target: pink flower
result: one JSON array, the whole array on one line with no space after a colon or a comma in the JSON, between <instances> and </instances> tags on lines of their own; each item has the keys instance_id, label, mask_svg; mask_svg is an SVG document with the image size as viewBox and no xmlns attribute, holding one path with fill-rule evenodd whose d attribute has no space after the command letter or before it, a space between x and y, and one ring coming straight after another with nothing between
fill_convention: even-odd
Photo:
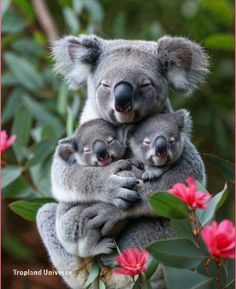
<instances>
[{"instance_id":1,"label":"pink flower","mask_svg":"<svg viewBox=\"0 0 236 289\"><path fill-rule=\"evenodd\" d=\"M113 270L115 274L127 275L134 276L138 274L147 270L146 265L148 258L149 255L147 251L144 250L140 252L138 248L129 248L125 250L124 250L121 256L116 257L116 261L118 262L121 267Z\"/></svg>"},{"instance_id":2,"label":"pink flower","mask_svg":"<svg viewBox=\"0 0 236 289\"><path fill-rule=\"evenodd\" d=\"M188 177L186 180L188 186L182 183L178 183L173 186L169 191L171 193L182 200L184 202L192 208L195 209L197 208L204 209L208 207L207 203L211 197L212 196L208 193L201 191L197 191L197 185L192 177Z\"/></svg>"},{"instance_id":3,"label":"pink flower","mask_svg":"<svg viewBox=\"0 0 236 289\"><path fill-rule=\"evenodd\" d=\"M3 130L2 132L1 130L0 143L1 149L1 153L5 152L15 141L16 139L16 135L12 135L12 136L8 138L8 136L5 130Z\"/></svg>"},{"instance_id":4,"label":"pink flower","mask_svg":"<svg viewBox=\"0 0 236 289\"><path fill-rule=\"evenodd\" d=\"M235 228L232 222L228 220L224 220L220 223L218 225L216 221L212 221L211 225L205 226L201 231L201 236L204 241L206 244L211 255L217 257L231 258L235 258Z\"/></svg>"}]
</instances>

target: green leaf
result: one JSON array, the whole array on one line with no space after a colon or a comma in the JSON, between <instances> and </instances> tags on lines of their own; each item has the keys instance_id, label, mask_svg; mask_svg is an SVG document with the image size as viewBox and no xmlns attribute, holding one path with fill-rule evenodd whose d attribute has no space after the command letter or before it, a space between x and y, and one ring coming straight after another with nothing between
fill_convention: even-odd
<instances>
[{"instance_id":1,"label":"green leaf","mask_svg":"<svg viewBox=\"0 0 236 289\"><path fill-rule=\"evenodd\" d=\"M31 196L35 193L23 177L18 177L18 178L2 190L2 196L4 199L7 198L13 198L17 196L19 198L27 197Z\"/></svg>"},{"instance_id":2,"label":"green leaf","mask_svg":"<svg viewBox=\"0 0 236 289\"><path fill-rule=\"evenodd\" d=\"M2 113L2 124L3 124L10 120L14 115L17 109L21 106L22 106L22 99L21 99L23 92L22 90L17 88L18 89L14 89L9 95L6 103L4 107L4 109Z\"/></svg>"},{"instance_id":3,"label":"green leaf","mask_svg":"<svg viewBox=\"0 0 236 289\"><path fill-rule=\"evenodd\" d=\"M231 5L230 1L226 0L216 0L218 1L212 0L201 0L201 3L203 7L209 11L212 15L216 17L217 20L224 24L229 25L233 24L234 16L234 9L233 5Z\"/></svg>"},{"instance_id":4,"label":"green leaf","mask_svg":"<svg viewBox=\"0 0 236 289\"><path fill-rule=\"evenodd\" d=\"M182 288L187 289L214 289L215 287L213 281L209 278L205 276L189 270L180 269L164 266L164 270L165 280L166 280L168 289L178 289Z\"/></svg>"},{"instance_id":5,"label":"green leaf","mask_svg":"<svg viewBox=\"0 0 236 289\"><path fill-rule=\"evenodd\" d=\"M228 180L234 183L234 173L235 169L234 165L230 162L219 157L211 154L204 154L206 153L202 154L202 155L205 161L209 162L212 165L222 173L226 178Z\"/></svg>"},{"instance_id":6,"label":"green leaf","mask_svg":"<svg viewBox=\"0 0 236 289\"><path fill-rule=\"evenodd\" d=\"M23 31L27 24L23 17L22 17L14 11L13 11L9 9L5 14L2 20L2 32L5 33L15 33Z\"/></svg>"},{"instance_id":7,"label":"green leaf","mask_svg":"<svg viewBox=\"0 0 236 289\"><path fill-rule=\"evenodd\" d=\"M21 174L23 170L21 167L15 166L8 166L7 168L3 168L2 171L2 183L1 185L2 189L4 188L16 180Z\"/></svg>"},{"instance_id":8,"label":"green leaf","mask_svg":"<svg viewBox=\"0 0 236 289\"><path fill-rule=\"evenodd\" d=\"M46 110L44 106L38 102L37 102L31 98L27 95L24 95L23 99L24 103L28 109L35 118L36 119L39 121L44 124L50 125L54 130L56 138L59 138L63 132L63 127L59 119L55 116Z\"/></svg>"},{"instance_id":9,"label":"green leaf","mask_svg":"<svg viewBox=\"0 0 236 289\"><path fill-rule=\"evenodd\" d=\"M84 286L86 288L91 285L98 276L99 274L99 266L97 262L95 260L91 267L89 274L89 275Z\"/></svg>"},{"instance_id":10,"label":"green leaf","mask_svg":"<svg viewBox=\"0 0 236 289\"><path fill-rule=\"evenodd\" d=\"M234 50L234 35L222 33L223 34L218 33L207 37L204 42L205 46L208 48L215 50L219 50L233 52Z\"/></svg>"},{"instance_id":11,"label":"green leaf","mask_svg":"<svg viewBox=\"0 0 236 289\"><path fill-rule=\"evenodd\" d=\"M190 240L194 241L194 237L192 231L192 227L190 221L187 219L172 219L171 222L173 228L175 232L177 237L186 238L190 239Z\"/></svg>"},{"instance_id":12,"label":"green leaf","mask_svg":"<svg viewBox=\"0 0 236 289\"><path fill-rule=\"evenodd\" d=\"M66 125L67 137L71 136L72 135L74 130L73 125L73 115L72 110L69 106L67 109L67 121Z\"/></svg>"},{"instance_id":13,"label":"green leaf","mask_svg":"<svg viewBox=\"0 0 236 289\"><path fill-rule=\"evenodd\" d=\"M46 140L43 141L38 143L36 143L32 149L32 155L31 155L29 160L26 165L27 168L31 167L39 163L43 163L46 158L53 152L54 147L54 143L50 141Z\"/></svg>"},{"instance_id":14,"label":"green leaf","mask_svg":"<svg viewBox=\"0 0 236 289\"><path fill-rule=\"evenodd\" d=\"M33 40L29 38L22 38L24 39L20 39L13 42L11 46L15 51L22 55L27 57L31 56L35 56L39 57L44 55L44 51L42 47L39 45Z\"/></svg>"},{"instance_id":15,"label":"green leaf","mask_svg":"<svg viewBox=\"0 0 236 289\"><path fill-rule=\"evenodd\" d=\"M9 253L7 254L11 254L15 258L21 261L33 261L35 257L34 254L33 250L28 246L24 244L19 240L18 240L17 236L13 236L8 234L4 232L2 235L2 247L3 251Z\"/></svg>"},{"instance_id":16,"label":"green leaf","mask_svg":"<svg viewBox=\"0 0 236 289\"><path fill-rule=\"evenodd\" d=\"M64 83L63 82L60 86L58 94L57 103L57 108L58 112L62 115L65 115L66 111L67 104L68 100L68 86Z\"/></svg>"},{"instance_id":17,"label":"green leaf","mask_svg":"<svg viewBox=\"0 0 236 289\"><path fill-rule=\"evenodd\" d=\"M65 7L63 10L64 18L69 29L73 34L78 33L80 29L80 27L79 16L78 18L74 10L69 7Z\"/></svg>"},{"instance_id":18,"label":"green leaf","mask_svg":"<svg viewBox=\"0 0 236 289\"><path fill-rule=\"evenodd\" d=\"M56 201L50 198L37 198L39 199L22 200L13 202L9 205L10 209L18 215L25 219L29 221L35 221L37 212L40 207L46 203L50 202L54 202Z\"/></svg>"},{"instance_id":19,"label":"green leaf","mask_svg":"<svg viewBox=\"0 0 236 289\"><path fill-rule=\"evenodd\" d=\"M3 73L2 76L2 86L5 87L13 86L17 84L17 80L16 79L11 73L7 72L5 73Z\"/></svg>"},{"instance_id":20,"label":"green leaf","mask_svg":"<svg viewBox=\"0 0 236 289\"><path fill-rule=\"evenodd\" d=\"M159 192L157 193L156 193L150 197L150 202L152 206L158 214L164 217L172 218L177 219L181 219L188 218L189 214L188 213L189 211L187 205L182 201L178 198L171 194L167 192Z\"/></svg>"},{"instance_id":21,"label":"green leaf","mask_svg":"<svg viewBox=\"0 0 236 289\"><path fill-rule=\"evenodd\" d=\"M32 125L32 117L30 112L25 107L21 107L16 111L15 115L12 130L12 134L16 134L17 138L14 144L13 143L13 148L16 154L18 160L22 160L26 155L26 151L25 147L26 147L29 141L31 127Z\"/></svg>"},{"instance_id":22,"label":"green leaf","mask_svg":"<svg viewBox=\"0 0 236 289\"><path fill-rule=\"evenodd\" d=\"M103 281L101 280L99 280L99 289L106 289L106 287Z\"/></svg>"},{"instance_id":23,"label":"green leaf","mask_svg":"<svg viewBox=\"0 0 236 289\"><path fill-rule=\"evenodd\" d=\"M153 243L147 247L147 250L159 261L165 265L173 267L184 268L194 268L204 260L206 256L201 255L199 249L194 242L188 239L180 238L175 238L171 239L165 240L160 240Z\"/></svg>"},{"instance_id":24,"label":"green leaf","mask_svg":"<svg viewBox=\"0 0 236 289\"><path fill-rule=\"evenodd\" d=\"M31 91L36 91L40 90L43 84L42 78L41 76L30 62L29 62L24 58L12 53L5 53L3 57L9 68L12 73L19 82L20 84L26 88Z\"/></svg>"},{"instance_id":25,"label":"green leaf","mask_svg":"<svg viewBox=\"0 0 236 289\"><path fill-rule=\"evenodd\" d=\"M209 204L208 208L204 209L197 209L196 211L196 215L198 219L202 226L204 226L209 223L211 222L215 215L216 210L222 205L226 198L228 193L227 190L227 184L226 184L223 190L210 199L208 203Z\"/></svg>"},{"instance_id":26,"label":"green leaf","mask_svg":"<svg viewBox=\"0 0 236 289\"><path fill-rule=\"evenodd\" d=\"M9 7L11 3L11 1L9 0L2 0L1 6L1 10L2 20Z\"/></svg>"},{"instance_id":27,"label":"green leaf","mask_svg":"<svg viewBox=\"0 0 236 289\"><path fill-rule=\"evenodd\" d=\"M146 270L145 275L147 279L151 279L152 276L155 272L157 268L159 263L157 259L153 258L147 269L147 272Z\"/></svg>"},{"instance_id":28,"label":"green leaf","mask_svg":"<svg viewBox=\"0 0 236 289\"><path fill-rule=\"evenodd\" d=\"M141 289L152 289L151 285L148 279L145 274L142 274L141 277Z\"/></svg>"},{"instance_id":29,"label":"green leaf","mask_svg":"<svg viewBox=\"0 0 236 289\"><path fill-rule=\"evenodd\" d=\"M90 13L93 20L98 23L101 22L104 17L104 13L102 8L99 2L95 0L86 0L84 3L86 7L86 8Z\"/></svg>"},{"instance_id":30,"label":"green leaf","mask_svg":"<svg viewBox=\"0 0 236 289\"><path fill-rule=\"evenodd\" d=\"M208 192L206 188L204 187L202 183L200 183L197 179L196 181L197 187L197 191L199 191Z\"/></svg>"}]
</instances>

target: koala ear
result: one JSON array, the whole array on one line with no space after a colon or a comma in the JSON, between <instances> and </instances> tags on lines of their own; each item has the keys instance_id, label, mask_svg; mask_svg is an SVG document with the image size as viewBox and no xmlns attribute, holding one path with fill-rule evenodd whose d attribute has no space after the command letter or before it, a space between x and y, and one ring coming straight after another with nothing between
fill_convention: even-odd
<instances>
[{"instance_id":1,"label":"koala ear","mask_svg":"<svg viewBox=\"0 0 236 289\"><path fill-rule=\"evenodd\" d=\"M92 68L95 64L99 57L101 52L101 47L102 39L97 37L93 35L89 36L85 35L80 35L79 37L71 36L67 36L61 39L54 42L52 48L52 54L55 61L55 70L58 74L62 74L69 85L70 89L76 89L86 81L88 75Z\"/></svg>"},{"instance_id":2,"label":"koala ear","mask_svg":"<svg viewBox=\"0 0 236 289\"><path fill-rule=\"evenodd\" d=\"M184 109L181 109L173 113L177 124L181 131L183 132L189 137L191 136L192 126L192 119L190 115L190 112Z\"/></svg>"},{"instance_id":3,"label":"koala ear","mask_svg":"<svg viewBox=\"0 0 236 289\"><path fill-rule=\"evenodd\" d=\"M185 38L180 37L176 37L164 36L158 40L157 44L158 58L161 67L161 71L168 81L177 92L186 95L190 95L197 86L198 82L201 82L204 78L204 77L208 72L209 62L209 58L207 54L202 47L198 44Z\"/></svg>"},{"instance_id":4,"label":"koala ear","mask_svg":"<svg viewBox=\"0 0 236 289\"><path fill-rule=\"evenodd\" d=\"M125 146L126 147L128 147L129 143L129 139L130 133L131 135L135 128L135 125L133 124L129 125L125 125L121 126L120 130L119 131L121 136L121 140L122 138Z\"/></svg>"},{"instance_id":5,"label":"koala ear","mask_svg":"<svg viewBox=\"0 0 236 289\"><path fill-rule=\"evenodd\" d=\"M76 152L77 148L75 141L74 142L73 138L66 138L61 140L60 139L57 150L59 156L65 161L71 163L75 160L74 153Z\"/></svg>"}]
</instances>

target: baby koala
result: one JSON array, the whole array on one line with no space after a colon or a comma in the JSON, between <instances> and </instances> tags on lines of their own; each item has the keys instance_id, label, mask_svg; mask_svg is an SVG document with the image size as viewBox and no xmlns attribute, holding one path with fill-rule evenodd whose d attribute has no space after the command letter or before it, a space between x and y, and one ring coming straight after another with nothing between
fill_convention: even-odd
<instances>
[{"instance_id":1,"label":"baby koala","mask_svg":"<svg viewBox=\"0 0 236 289\"><path fill-rule=\"evenodd\" d=\"M129 140L129 145L133 155L138 160L143 162L145 170L142 177L143 181L151 181L158 178L173 165L177 162L181 155L185 144L186 138L189 138L191 132L192 122L189 111L182 109L175 112L164 114L155 114L138 124L135 128Z\"/></svg>"},{"instance_id":2,"label":"baby koala","mask_svg":"<svg viewBox=\"0 0 236 289\"><path fill-rule=\"evenodd\" d=\"M56 230L58 238L64 247L70 254L79 256L83 258L103 254L109 254L114 250L115 245L111 237L102 238L99 229L87 229L86 226L87 219L82 217L84 209L88 207L88 203L92 204L99 200L99 196L91 185L86 185L87 183L98 182L96 175L92 171L89 179L84 179L86 167L107 167L110 163L123 157L126 149L123 142L123 138L119 129L101 119L97 119L88 122L77 128L73 136L60 141L55 152L52 169L52 189L55 196L60 201L58 205L56 217ZM103 191L98 187L101 195ZM57 193L60 187L60 194ZM74 193L69 193L72 189ZM74 200L75 193L77 195Z\"/></svg>"},{"instance_id":3,"label":"baby koala","mask_svg":"<svg viewBox=\"0 0 236 289\"><path fill-rule=\"evenodd\" d=\"M59 156L65 161L69 163L76 163L82 166L107 166L113 161L121 159L124 155L126 149L122 138L121 131L109 123L101 119L98 119L89 121L78 127L72 137L63 139L59 142L58 151Z\"/></svg>"}]
</instances>

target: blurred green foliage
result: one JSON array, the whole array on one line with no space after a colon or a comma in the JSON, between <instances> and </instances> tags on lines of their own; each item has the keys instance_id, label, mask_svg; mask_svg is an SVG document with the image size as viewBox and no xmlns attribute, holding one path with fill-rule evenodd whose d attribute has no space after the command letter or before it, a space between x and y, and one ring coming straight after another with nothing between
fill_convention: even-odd
<instances>
[{"instance_id":1,"label":"blurred green foliage","mask_svg":"<svg viewBox=\"0 0 236 289\"><path fill-rule=\"evenodd\" d=\"M182 98L170 91L171 101L175 109L184 107L190 110L193 116L194 128L193 139L200 152L215 154L222 158L232 162L234 158L233 141L234 113L234 62L233 58L234 44L233 13L235 3L231 0L156 0L142 1L132 0L120 1L98 0L60 0L56 1L45 1L60 36L68 34L91 33L96 33L105 38L122 38L155 40L165 34L177 35L188 37L201 43L209 52L211 59L211 73L206 81L191 98ZM32 3L26 0L2 0L2 39L3 59L2 82L2 126L10 134L17 133L17 140L11 149L4 153L3 160L4 165L2 172L3 198L30 199L51 197L50 186L50 170L52 154L58 139L71 134L78 123L79 115L86 95L83 89L75 92L69 91L67 85L60 79L55 77L50 56L50 46L47 36L40 25ZM208 190L214 192L221 188L226 179L217 173L214 167L207 166L207 170L209 183ZM233 217L232 197L222 212L222 216ZM21 203L16 206L19 211L25 203Z\"/></svg>"}]
</instances>

